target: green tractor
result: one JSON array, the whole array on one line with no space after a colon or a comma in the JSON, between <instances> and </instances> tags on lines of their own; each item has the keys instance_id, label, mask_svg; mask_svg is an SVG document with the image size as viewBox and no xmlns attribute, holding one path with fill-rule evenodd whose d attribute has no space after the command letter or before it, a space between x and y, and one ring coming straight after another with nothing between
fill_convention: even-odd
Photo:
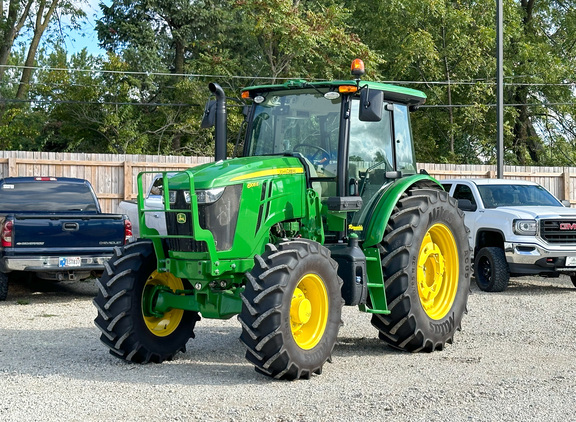
<instances>
[{"instance_id":1,"label":"green tractor","mask_svg":"<svg viewBox=\"0 0 576 422\"><path fill-rule=\"evenodd\" d=\"M161 185L167 233L145 227L145 213L158 211L147 209L143 200L145 173L138 175L140 240L118 249L98 282L99 291L94 301L98 314L95 321L102 333L100 338L114 356L136 363L168 361L185 348L200 317L224 319L237 315L242 328L240 339L246 347L246 357L259 372L278 379L300 379L321 373L324 363L331 358L341 324L342 305L355 306L371 315L380 338L393 347L411 352L440 350L452 340L466 310L471 269L467 230L456 204L433 178L416 170L409 114L426 101L423 92L387 84L361 81L363 62L355 60L351 69L356 80L312 82L292 79L283 84L247 87L241 95L251 105L245 108L246 126L242 157L226 160L226 98L220 85L208 85L215 98L207 104L203 126L215 125L216 161L164 177Z\"/></svg>"}]
</instances>

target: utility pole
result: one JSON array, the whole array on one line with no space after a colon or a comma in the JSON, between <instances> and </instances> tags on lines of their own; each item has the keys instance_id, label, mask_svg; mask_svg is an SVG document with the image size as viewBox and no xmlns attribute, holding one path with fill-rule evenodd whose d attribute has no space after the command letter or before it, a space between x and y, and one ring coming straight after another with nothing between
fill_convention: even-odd
<instances>
[{"instance_id":1,"label":"utility pole","mask_svg":"<svg viewBox=\"0 0 576 422\"><path fill-rule=\"evenodd\" d=\"M503 130L504 114L503 87L503 0L496 0L496 42L497 46L496 50L497 72L496 70L497 88L497 102L496 106L497 110L497 178L503 178L504 174L504 134Z\"/></svg>"}]
</instances>

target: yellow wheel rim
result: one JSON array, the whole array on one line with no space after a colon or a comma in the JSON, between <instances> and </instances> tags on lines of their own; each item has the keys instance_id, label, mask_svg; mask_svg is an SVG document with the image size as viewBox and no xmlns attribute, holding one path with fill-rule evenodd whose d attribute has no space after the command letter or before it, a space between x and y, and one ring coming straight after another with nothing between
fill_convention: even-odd
<instances>
[{"instance_id":1,"label":"yellow wheel rim","mask_svg":"<svg viewBox=\"0 0 576 422\"><path fill-rule=\"evenodd\" d=\"M181 322L184 312L182 309L172 309L163 314L161 318L143 315L145 323L150 332L156 336L161 337L167 336L174 332ZM172 290L183 290L183 284L181 279L176 277L170 273L159 273L155 270L150 276L146 282L144 290L149 286L163 285L168 287Z\"/></svg>"},{"instance_id":2,"label":"yellow wheel rim","mask_svg":"<svg viewBox=\"0 0 576 422\"><path fill-rule=\"evenodd\" d=\"M300 280L295 288L291 302L290 313L291 331L296 344L301 348L307 350L311 349L317 345L323 336L328 320L328 315L329 303L326 288L321 278L315 274L306 274Z\"/></svg>"},{"instance_id":3,"label":"yellow wheel rim","mask_svg":"<svg viewBox=\"0 0 576 422\"><path fill-rule=\"evenodd\" d=\"M433 319L438 320L446 316L453 304L458 289L459 266L457 246L453 235L449 228L442 224L434 224L427 232L421 245L418 258L417 281L419 297L426 314Z\"/></svg>"}]
</instances>

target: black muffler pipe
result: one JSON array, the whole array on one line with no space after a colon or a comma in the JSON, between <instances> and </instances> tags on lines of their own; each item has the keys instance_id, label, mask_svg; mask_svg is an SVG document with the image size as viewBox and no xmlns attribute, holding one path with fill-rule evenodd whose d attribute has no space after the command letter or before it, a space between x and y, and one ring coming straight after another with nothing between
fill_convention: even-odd
<instances>
[{"instance_id":1,"label":"black muffler pipe","mask_svg":"<svg viewBox=\"0 0 576 422\"><path fill-rule=\"evenodd\" d=\"M215 161L225 160L227 157L227 124L226 101L226 97L224 92L220 85L216 83L209 83L209 90L215 95L216 99L215 131Z\"/></svg>"}]
</instances>

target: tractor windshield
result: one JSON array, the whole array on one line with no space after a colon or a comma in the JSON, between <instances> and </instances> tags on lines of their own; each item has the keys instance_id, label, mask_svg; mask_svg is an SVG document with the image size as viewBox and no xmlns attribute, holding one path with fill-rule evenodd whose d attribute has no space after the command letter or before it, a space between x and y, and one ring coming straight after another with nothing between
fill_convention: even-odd
<instances>
[{"instance_id":1,"label":"tractor windshield","mask_svg":"<svg viewBox=\"0 0 576 422\"><path fill-rule=\"evenodd\" d=\"M291 153L299 153L313 163L318 173L317 177L336 177L336 169L340 116L340 108L341 98L331 99L325 98L323 94L315 90L292 90L288 92L270 92L260 104L256 104L249 139L250 145L248 153L252 156Z\"/></svg>"}]
</instances>

